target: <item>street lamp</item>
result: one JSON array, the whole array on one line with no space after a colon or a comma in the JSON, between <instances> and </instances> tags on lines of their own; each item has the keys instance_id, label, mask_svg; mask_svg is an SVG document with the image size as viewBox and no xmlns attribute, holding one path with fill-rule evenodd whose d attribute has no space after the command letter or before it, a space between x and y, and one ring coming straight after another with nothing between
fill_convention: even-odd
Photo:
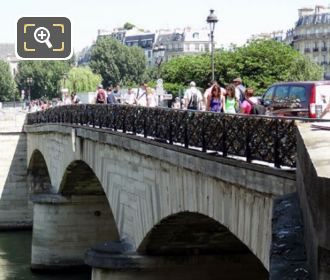
<instances>
[{"instance_id":1,"label":"street lamp","mask_svg":"<svg viewBox=\"0 0 330 280\"><path fill-rule=\"evenodd\" d=\"M31 100L31 86L33 82L33 81L32 77L28 77L26 81L27 81L28 87L29 87L28 98L29 104Z\"/></svg>"},{"instance_id":2,"label":"street lamp","mask_svg":"<svg viewBox=\"0 0 330 280\"><path fill-rule=\"evenodd\" d=\"M155 61L156 66L157 64L157 77L159 80L160 76L160 67L163 61L165 54L165 48L162 44L159 46L155 46L153 50Z\"/></svg>"},{"instance_id":3,"label":"street lamp","mask_svg":"<svg viewBox=\"0 0 330 280\"><path fill-rule=\"evenodd\" d=\"M214 33L215 25L218 21L217 17L215 16L213 8L212 10L211 8L210 13L206 20L209 25L210 29L211 45L211 55L212 73L212 83L214 80L214 71L215 73L214 66Z\"/></svg>"}]
</instances>

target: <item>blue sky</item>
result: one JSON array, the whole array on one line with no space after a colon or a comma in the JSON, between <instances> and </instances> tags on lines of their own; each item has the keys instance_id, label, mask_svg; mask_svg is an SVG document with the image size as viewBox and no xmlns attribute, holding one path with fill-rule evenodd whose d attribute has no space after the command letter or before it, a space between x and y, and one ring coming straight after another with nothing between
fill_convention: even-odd
<instances>
[{"instance_id":1,"label":"blue sky","mask_svg":"<svg viewBox=\"0 0 330 280\"><path fill-rule=\"evenodd\" d=\"M205 20L210 8L214 8L219 21L216 27L215 35L218 45L227 46L231 43L242 44L253 34L291 28L297 19L297 9L304 6L313 7L317 4L328 6L330 2L324 1L315 2L306 0L187 0L88 0L58 0L54 1L42 0L2 0L0 15L0 42L15 42L17 19L24 16L65 16L71 19L73 30L73 46L76 52L96 39L98 29L110 29L123 25L126 21L131 22L140 27L151 29L183 27L189 25L195 27L201 27L206 26Z\"/></svg>"}]
</instances>

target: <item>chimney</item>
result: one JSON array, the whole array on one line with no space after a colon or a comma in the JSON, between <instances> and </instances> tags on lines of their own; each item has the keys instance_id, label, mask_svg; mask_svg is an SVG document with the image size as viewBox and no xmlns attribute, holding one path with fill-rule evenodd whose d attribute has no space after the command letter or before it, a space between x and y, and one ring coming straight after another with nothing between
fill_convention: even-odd
<instances>
[{"instance_id":1,"label":"chimney","mask_svg":"<svg viewBox=\"0 0 330 280\"><path fill-rule=\"evenodd\" d=\"M326 8L324 6L320 5L316 5L315 8L315 14L317 14L324 13Z\"/></svg>"},{"instance_id":2,"label":"chimney","mask_svg":"<svg viewBox=\"0 0 330 280\"><path fill-rule=\"evenodd\" d=\"M298 9L298 14L299 18L304 16L311 15L314 11L314 9L310 8L302 7L304 8Z\"/></svg>"}]
</instances>

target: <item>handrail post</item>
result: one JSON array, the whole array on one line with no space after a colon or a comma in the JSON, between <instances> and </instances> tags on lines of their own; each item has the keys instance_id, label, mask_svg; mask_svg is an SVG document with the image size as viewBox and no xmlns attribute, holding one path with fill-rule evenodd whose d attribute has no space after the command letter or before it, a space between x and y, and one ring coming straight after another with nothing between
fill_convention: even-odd
<instances>
[{"instance_id":1,"label":"handrail post","mask_svg":"<svg viewBox=\"0 0 330 280\"><path fill-rule=\"evenodd\" d=\"M147 115L145 111L144 118L143 128L144 132L144 138L147 138ZM141 110L145 110L147 109L143 109Z\"/></svg>"},{"instance_id":2,"label":"handrail post","mask_svg":"<svg viewBox=\"0 0 330 280\"><path fill-rule=\"evenodd\" d=\"M227 157L227 152L228 154L227 147L227 142L226 144L227 138L227 133L225 117L224 115L222 120L223 124L222 139L222 149L223 157Z\"/></svg>"},{"instance_id":3,"label":"handrail post","mask_svg":"<svg viewBox=\"0 0 330 280\"><path fill-rule=\"evenodd\" d=\"M205 119L206 118L202 117L202 151L205 152L206 152L207 148L206 145L205 132L206 134L205 123Z\"/></svg>"},{"instance_id":4,"label":"handrail post","mask_svg":"<svg viewBox=\"0 0 330 280\"><path fill-rule=\"evenodd\" d=\"M273 134L274 140L274 164L276 168L280 168L280 164L279 147L279 138L278 134L279 130L279 120L277 119L275 119L275 133Z\"/></svg>"},{"instance_id":5,"label":"handrail post","mask_svg":"<svg viewBox=\"0 0 330 280\"><path fill-rule=\"evenodd\" d=\"M251 134L249 130L246 131L245 144L245 151L246 161L249 163L251 163L252 159L250 143L251 139Z\"/></svg>"},{"instance_id":6,"label":"handrail post","mask_svg":"<svg viewBox=\"0 0 330 280\"><path fill-rule=\"evenodd\" d=\"M189 112L187 112L188 117L186 118L184 130L184 142L185 148L188 148L189 146L188 129L189 119Z\"/></svg>"}]
</instances>

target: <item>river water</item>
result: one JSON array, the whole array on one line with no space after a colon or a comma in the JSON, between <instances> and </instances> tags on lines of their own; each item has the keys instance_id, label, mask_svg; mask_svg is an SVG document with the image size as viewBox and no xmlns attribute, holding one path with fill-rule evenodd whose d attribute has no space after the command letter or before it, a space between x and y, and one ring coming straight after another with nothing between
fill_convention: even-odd
<instances>
[{"instance_id":1,"label":"river water","mask_svg":"<svg viewBox=\"0 0 330 280\"><path fill-rule=\"evenodd\" d=\"M44 274L39 274L31 272L30 267L31 241L32 235L32 231L4 231L0 233L0 280L53 280L57 279L64 280L90 280L90 272L74 273L56 274L52 273Z\"/></svg>"}]
</instances>

